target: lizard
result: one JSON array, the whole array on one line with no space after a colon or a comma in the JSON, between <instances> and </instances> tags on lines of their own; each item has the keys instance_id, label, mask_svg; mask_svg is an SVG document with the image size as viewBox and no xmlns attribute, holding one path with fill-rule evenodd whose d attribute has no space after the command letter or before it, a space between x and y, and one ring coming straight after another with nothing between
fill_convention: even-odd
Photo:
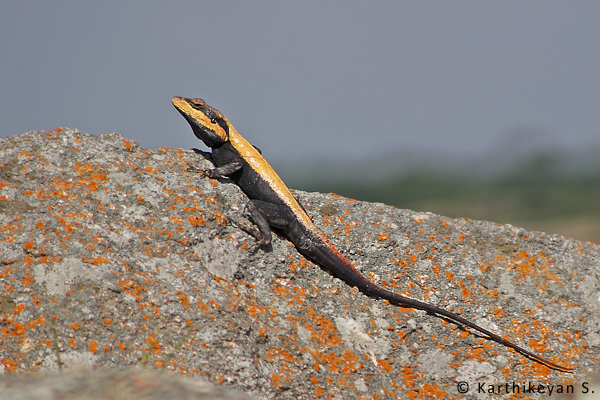
<instances>
[{"instance_id":1,"label":"lizard","mask_svg":"<svg viewBox=\"0 0 600 400\"><path fill-rule=\"evenodd\" d=\"M326 234L315 225L302 206L282 180L262 155L261 151L242 137L223 114L199 98L175 97L172 100L173 105L187 121L196 137L212 150L212 158L216 167L205 173L209 178L230 177L250 199L247 206L251 218L258 229L256 235L259 246L269 245L272 235L271 227L276 228L292 242L301 254L326 269L333 275L369 297L386 300L392 305L423 310L428 313L441 316L486 335L489 339L508 347L535 361L553 369L564 372L572 372L573 368L554 363L515 344L465 318L443 308L392 292L373 283L363 276L332 244Z\"/></svg>"}]
</instances>

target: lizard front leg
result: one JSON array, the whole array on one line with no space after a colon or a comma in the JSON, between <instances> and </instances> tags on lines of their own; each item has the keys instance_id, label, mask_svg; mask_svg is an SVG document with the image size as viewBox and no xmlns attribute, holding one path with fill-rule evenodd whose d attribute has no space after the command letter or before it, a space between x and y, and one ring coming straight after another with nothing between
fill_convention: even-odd
<instances>
[{"instance_id":1,"label":"lizard front leg","mask_svg":"<svg viewBox=\"0 0 600 400\"><path fill-rule=\"evenodd\" d=\"M243 164L240 160L236 160L222 166L211 169L206 172L206 176L210 178L225 177L229 176L242 168Z\"/></svg>"}]
</instances>

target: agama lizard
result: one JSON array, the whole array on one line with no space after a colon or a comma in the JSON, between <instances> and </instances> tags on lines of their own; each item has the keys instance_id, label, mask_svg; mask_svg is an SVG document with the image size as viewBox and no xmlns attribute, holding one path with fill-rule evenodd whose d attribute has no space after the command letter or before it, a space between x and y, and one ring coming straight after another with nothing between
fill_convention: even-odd
<instances>
[{"instance_id":1,"label":"agama lizard","mask_svg":"<svg viewBox=\"0 0 600 400\"><path fill-rule=\"evenodd\" d=\"M366 295L378 299L384 299L394 305L418 309L445 317L484 334L490 339L515 350L527 357L556 370L567 372L572 372L573 368L562 366L543 358L456 314L439 307L391 292L369 281L331 244L327 236L315 225L288 188L262 155L260 151L239 134L227 119L217 110L209 106L201 99L195 98L173 97L172 103L188 122L196 136L212 149L212 158L217 167L206 173L210 178L229 176L250 199L248 206L252 218L258 229L258 243L263 246L271 242L271 231L270 226L278 229L296 246L300 253L328 270L332 275L357 288Z\"/></svg>"}]
</instances>

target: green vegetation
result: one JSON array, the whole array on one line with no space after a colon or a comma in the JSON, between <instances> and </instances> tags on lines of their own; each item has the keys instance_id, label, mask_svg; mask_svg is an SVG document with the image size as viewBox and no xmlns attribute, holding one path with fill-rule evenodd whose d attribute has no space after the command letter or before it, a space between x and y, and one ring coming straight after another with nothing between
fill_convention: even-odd
<instances>
[{"instance_id":1,"label":"green vegetation","mask_svg":"<svg viewBox=\"0 0 600 400\"><path fill-rule=\"evenodd\" d=\"M511 176L486 180L461 178L456 176L435 176L431 174L414 175L386 179L380 182L357 181L309 183L295 186L300 189L327 192L332 192L348 197L367 201L378 202L418 211L427 211L455 218L465 217L509 224L528 229L560 234L584 241L600 242L600 173L587 176L554 177L547 174L539 173L540 169L528 168L529 174L515 174Z\"/></svg>"}]
</instances>

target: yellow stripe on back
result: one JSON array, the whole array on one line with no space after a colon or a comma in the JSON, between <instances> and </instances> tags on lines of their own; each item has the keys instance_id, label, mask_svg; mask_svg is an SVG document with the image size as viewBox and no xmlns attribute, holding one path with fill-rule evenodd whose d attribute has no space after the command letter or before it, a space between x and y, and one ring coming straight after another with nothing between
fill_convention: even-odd
<instances>
[{"instance_id":1,"label":"yellow stripe on back","mask_svg":"<svg viewBox=\"0 0 600 400\"><path fill-rule=\"evenodd\" d=\"M272 188L301 221L305 226L312 226L313 224L311 220L298 203L292 194L289 189L258 150L243 137L238 133L228 120L224 118L229 127L229 141L238 152L256 173L260 175L263 180Z\"/></svg>"}]
</instances>

